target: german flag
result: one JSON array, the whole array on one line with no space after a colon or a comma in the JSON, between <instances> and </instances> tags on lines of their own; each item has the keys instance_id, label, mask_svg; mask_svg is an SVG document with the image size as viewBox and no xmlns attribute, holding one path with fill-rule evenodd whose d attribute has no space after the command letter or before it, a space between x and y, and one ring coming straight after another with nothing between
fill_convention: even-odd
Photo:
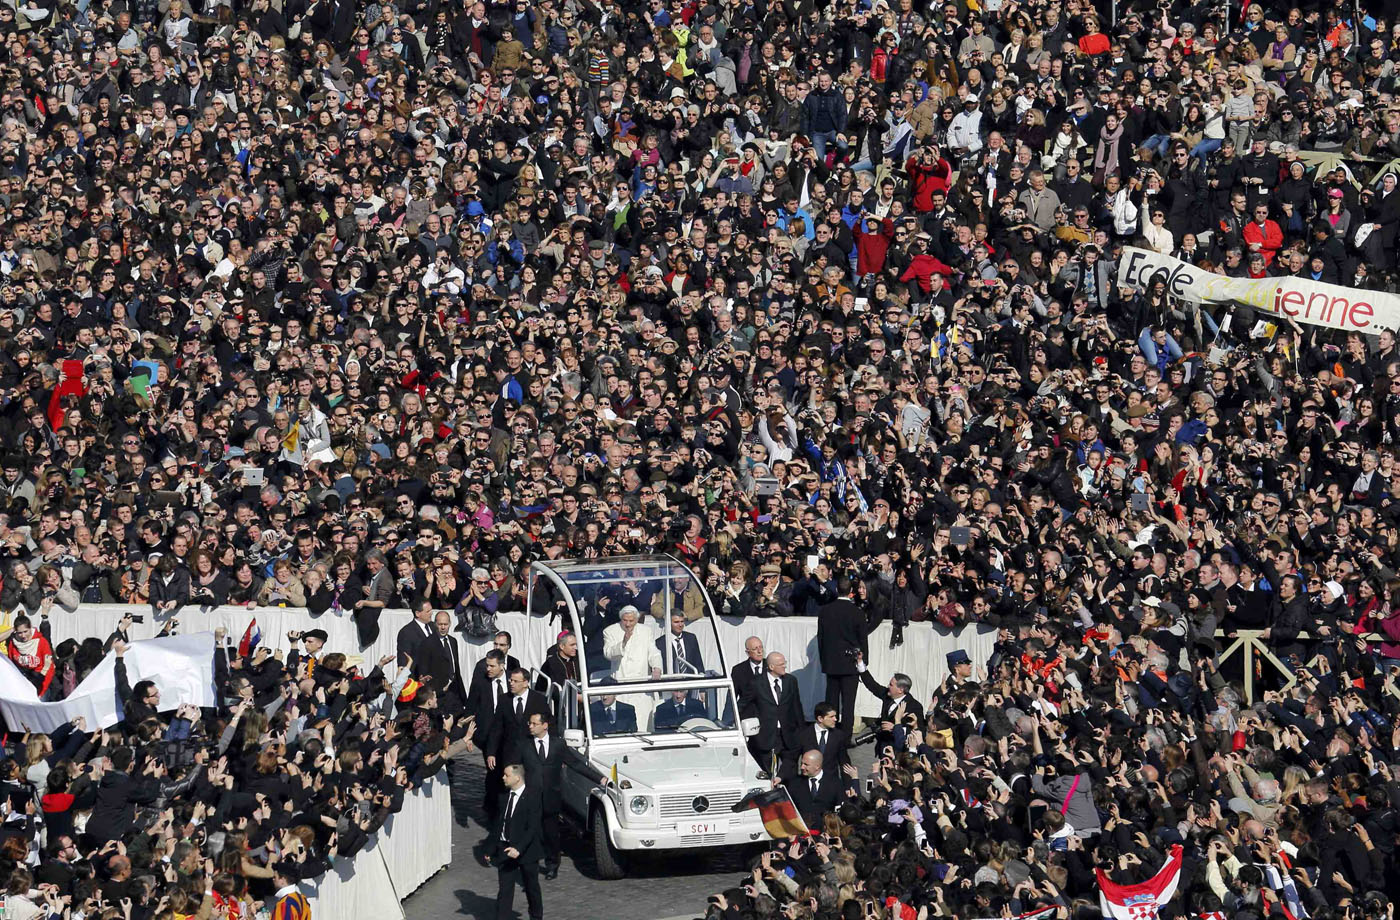
<instances>
[{"instance_id":1,"label":"german flag","mask_svg":"<svg viewBox=\"0 0 1400 920\"><path fill-rule=\"evenodd\" d=\"M809 836L809 830L794 805L787 790L782 785L769 790L748 795L730 808L735 813L757 808L760 812L765 828L773 839L782 839Z\"/></svg>"}]
</instances>

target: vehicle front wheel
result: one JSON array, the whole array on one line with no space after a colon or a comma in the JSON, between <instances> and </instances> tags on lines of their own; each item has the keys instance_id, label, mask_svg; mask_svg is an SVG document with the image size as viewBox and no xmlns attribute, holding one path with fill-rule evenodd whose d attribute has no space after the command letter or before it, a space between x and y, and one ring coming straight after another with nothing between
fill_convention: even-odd
<instances>
[{"instance_id":1,"label":"vehicle front wheel","mask_svg":"<svg viewBox=\"0 0 1400 920\"><path fill-rule=\"evenodd\" d=\"M597 874L601 879L614 880L623 878L626 874L625 860L621 852L612 845L608 835L606 815L596 811L593 815L592 826L593 853Z\"/></svg>"}]
</instances>

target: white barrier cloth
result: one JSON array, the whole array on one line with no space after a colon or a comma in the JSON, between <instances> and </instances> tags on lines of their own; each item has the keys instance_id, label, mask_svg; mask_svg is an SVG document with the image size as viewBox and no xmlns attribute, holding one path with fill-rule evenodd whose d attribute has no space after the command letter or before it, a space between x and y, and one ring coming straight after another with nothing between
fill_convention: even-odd
<instances>
[{"instance_id":1,"label":"white barrier cloth","mask_svg":"<svg viewBox=\"0 0 1400 920\"><path fill-rule=\"evenodd\" d=\"M1148 250L1126 247L1120 260L1117 280L1119 285L1144 288L1155 273L1166 272L1168 293L1192 303L1242 303L1267 313L1288 316L1297 322L1344 330L1375 334L1383 329L1400 329L1400 296L1384 292L1362 290L1291 276L1254 279L1229 277L1212 273L1183 261Z\"/></svg>"},{"instance_id":2,"label":"white barrier cloth","mask_svg":"<svg viewBox=\"0 0 1400 920\"><path fill-rule=\"evenodd\" d=\"M286 631L319 628L327 632L326 650L360 655L369 667L382 656L395 654L397 630L413 620L409 611L384 610L380 617L380 635L372 645L360 647L352 617L328 613L314 617L302 608L223 607L195 612L187 609L180 614L185 622L207 630L223 627L234 644L255 616L267 647L287 650ZM946 654L955 649L965 650L977 663L985 662L995 648L996 629L972 623L951 632L927 622L909 624L904 631L904 645L890 648L890 623L884 622L870 636L870 669L882 682L895 672L906 673L914 681L915 693L922 697L930 693L947 675ZM744 641L753 634L762 640L767 650L784 652L788 660L788 672L796 677L807 716L814 704L825 698L825 676L820 670L816 638L817 619L812 617L718 619L717 625L728 668L744 658ZM497 616L497 626L511 633L515 644L512 651L528 668L541 666L562 625L557 619L506 612ZM52 620L53 641L108 635L126 611L149 612L149 606L81 604L77 611ZM461 649L463 673L467 675L491 647L490 639L473 640L454 633ZM717 663L715 636L708 628L689 627L699 641L707 670ZM857 695L857 715L879 714L881 702L862 687ZM167 617L151 617L131 627L131 636L154 635Z\"/></svg>"},{"instance_id":3,"label":"white barrier cloth","mask_svg":"<svg viewBox=\"0 0 1400 920\"><path fill-rule=\"evenodd\" d=\"M108 654L65 700L54 702L41 702L33 685L7 657L0 656L0 711L10 729L49 733L78 716L84 717L89 730L109 727L121 720L115 678L115 654ZM160 691L162 707L170 711L184 703L211 708L216 704L213 675L214 637L213 632L202 632L133 642L125 654L128 683L133 687L139 680L152 680Z\"/></svg>"}]
</instances>

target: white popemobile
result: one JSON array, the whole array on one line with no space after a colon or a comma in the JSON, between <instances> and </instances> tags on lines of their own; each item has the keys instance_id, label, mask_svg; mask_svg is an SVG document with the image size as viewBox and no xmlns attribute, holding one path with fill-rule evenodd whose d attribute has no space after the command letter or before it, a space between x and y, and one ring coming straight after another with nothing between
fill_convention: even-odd
<instances>
[{"instance_id":1,"label":"white popemobile","mask_svg":"<svg viewBox=\"0 0 1400 920\"><path fill-rule=\"evenodd\" d=\"M731 807L747 794L770 786L747 750L744 738L758 731L756 720L738 721L736 698L708 594L688 566L669 556L633 556L594 560L540 561L531 566L528 602L531 615L556 616L579 637L580 683L554 684L541 674L534 678L549 696L565 746L562 801L591 837L598 874L607 879L624 877L628 852L758 844L769 839L757 811L731 812ZM671 612L695 615L680 637L670 632ZM636 619L623 644L622 622Z\"/></svg>"}]
</instances>

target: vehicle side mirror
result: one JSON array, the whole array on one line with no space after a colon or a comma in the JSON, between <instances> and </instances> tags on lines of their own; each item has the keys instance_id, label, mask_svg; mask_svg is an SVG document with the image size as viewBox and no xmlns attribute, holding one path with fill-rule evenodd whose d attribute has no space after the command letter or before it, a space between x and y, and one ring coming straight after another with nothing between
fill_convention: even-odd
<instances>
[{"instance_id":1,"label":"vehicle side mirror","mask_svg":"<svg viewBox=\"0 0 1400 920\"><path fill-rule=\"evenodd\" d=\"M566 729L563 734L563 738L566 745L577 749L585 745L585 734L583 730L577 729Z\"/></svg>"},{"instance_id":2,"label":"vehicle side mirror","mask_svg":"<svg viewBox=\"0 0 1400 920\"><path fill-rule=\"evenodd\" d=\"M758 718L751 717L742 720L741 726L744 738L751 738L757 736L760 730L760 723Z\"/></svg>"}]
</instances>

